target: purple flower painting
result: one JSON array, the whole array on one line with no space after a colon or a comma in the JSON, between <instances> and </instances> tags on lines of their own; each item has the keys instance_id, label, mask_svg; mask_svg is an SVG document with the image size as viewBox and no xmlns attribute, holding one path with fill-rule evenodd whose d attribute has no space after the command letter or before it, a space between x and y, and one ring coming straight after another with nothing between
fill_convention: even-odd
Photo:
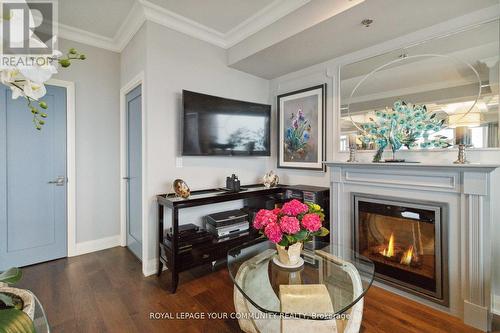
<instances>
[{"instance_id":1,"label":"purple flower painting","mask_svg":"<svg viewBox=\"0 0 500 333\"><path fill-rule=\"evenodd\" d=\"M278 167L283 168L291 168L324 170L322 163L324 155L325 144L324 139L324 109L325 105L324 96L324 92L325 86L323 85L278 96L279 135L279 152Z\"/></svg>"}]
</instances>

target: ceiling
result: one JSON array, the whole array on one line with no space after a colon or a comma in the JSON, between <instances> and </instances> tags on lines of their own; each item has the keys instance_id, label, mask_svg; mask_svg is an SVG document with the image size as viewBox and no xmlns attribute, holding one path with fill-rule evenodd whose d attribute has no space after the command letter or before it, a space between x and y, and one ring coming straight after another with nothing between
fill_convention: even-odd
<instances>
[{"instance_id":1,"label":"ceiling","mask_svg":"<svg viewBox=\"0 0 500 333\"><path fill-rule=\"evenodd\" d=\"M60 37L119 52L123 49L144 22L149 20L223 48L227 50L229 66L261 77L270 79L388 40L488 7L498 5L498 0L340 0L84 0L59 0L59 33ZM375 22L367 29L359 23L366 18L371 18Z\"/></svg>"},{"instance_id":2,"label":"ceiling","mask_svg":"<svg viewBox=\"0 0 500 333\"><path fill-rule=\"evenodd\" d=\"M228 48L292 12L313 0L84 0L59 0L58 7L59 37L70 39L120 52L145 20L149 20L224 48Z\"/></svg>"},{"instance_id":3,"label":"ceiling","mask_svg":"<svg viewBox=\"0 0 500 333\"><path fill-rule=\"evenodd\" d=\"M368 0L284 40L253 54L229 66L262 77L270 79L368 47L469 13L487 7L498 5L498 0L421 0L417 1L409 0L380 0L372 1ZM370 18L375 21L368 29L359 22L366 18Z\"/></svg>"},{"instance_id":4,"label":"ceiling","mask_svg":"<svg viewBox=\"0 0 500 333\"><path fill-rule=\"evenodd\" d=\"M135 0L63 0L58 2L58 10L59 22L65 25L86 31L95 34L111 38L115 36L120 27L132 8Z\"/></svg>"},{"instance_id":5,"label":"ceiling","mask_svg":"<svg viewBox=\"0 0 500 333\"><path fill-rule=\"evenodd\" d=\"M222 33L226 33L250 17L269 6L275 0L149 0L153 3L178 14Z\"/></svg>"},{"instance_id":6,"label":"ceiling","mask_svg":"<svg viewBox=\"0 0 500 333\"><path fill-rule=\"evenodd\" d=\"M500 27L500 20L497 19L456 33L428 40L409 47L403 50L396 50L377 55L370 58L342 66L340 72L340 80L354 79L359 81L360 79L374 69L378 67L400 58L402 54L409 56L428 54L453 54L457 57L474 65L477 60L483 60L494 55L486 53L489 52L484 49L486 45L491 44L496 45L496 54L498 54L499 37ZM413 59L396 63L389 67L395 67L427 59L427 57ZM476 54L470 54L472 50L476 50ZM482 54L477 54L478 52L482 52Z\"/></svg>"}]
</instances>

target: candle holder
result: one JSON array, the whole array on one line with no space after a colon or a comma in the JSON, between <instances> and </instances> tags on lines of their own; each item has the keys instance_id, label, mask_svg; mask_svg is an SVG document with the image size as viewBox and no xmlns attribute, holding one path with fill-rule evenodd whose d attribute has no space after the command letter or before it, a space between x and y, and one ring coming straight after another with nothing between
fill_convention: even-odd
<instances>
[{"instance_id":1,"label":"candle holder","mask_svg":"<svg viewBox=\"0 0 500 333\"><path fill-rule=\"evenodd\" d=\"M466 145L464 144L459 144L458 147L458 156L457 160L452 163L457 164L468 164L469 162L466 157L466 151L465 153L466 147Z\"/></svg>"},{"instance_id":2,"label":"candle holder","mask_svg":"<svg viewBox=\"0 0 500 333\"><path fill-rule=\"evenodd\" d=\"M349 147L349 160L348 158L347 162L358 162L356 158L357 147L358 146L354 144L350 144Z\"/></svg>"}]
</instances>

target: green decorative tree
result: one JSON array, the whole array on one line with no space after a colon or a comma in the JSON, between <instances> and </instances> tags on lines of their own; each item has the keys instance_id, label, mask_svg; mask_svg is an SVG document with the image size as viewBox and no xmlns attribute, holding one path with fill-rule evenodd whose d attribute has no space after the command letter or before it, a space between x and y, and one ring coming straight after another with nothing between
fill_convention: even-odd
<instances>
[{"instance_id":1,"label":"green decorative tree","mask_svg":"<svg viewBox=\"0 0 500 333\"><path fill-rule=\"evenodd\" d=\"M421 148L438 147L445 148L451 146L446 137L441 135L437 135L430 139L430 135L439 131L443 128L444 119L437 119L436 114L428 111L425 105L412 105L403 101L399 100L393 103L392 109L387 108L384 110L375 111L375 117L369 118L370 122L362 125L364 133L360 139L365 143L375 143L378 149L373 159L374 162L380 162L385 148L390 144L393 155L393 161L396 161L395 156L396 151L404 146L410 149L420 145ZM421 138L425 139L419 144L416 142Z\"/></svg>"}]
</instances>

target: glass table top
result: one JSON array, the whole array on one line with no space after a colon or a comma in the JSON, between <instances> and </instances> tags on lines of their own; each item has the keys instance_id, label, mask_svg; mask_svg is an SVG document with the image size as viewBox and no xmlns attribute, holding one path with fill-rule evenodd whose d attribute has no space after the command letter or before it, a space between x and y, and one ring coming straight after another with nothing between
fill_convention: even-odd
<instances>
[{"instance_id":1,"label":"glass table top","mask_svg":"<svg viewBox=\"0 0 500 333\"><path fill-rule=\"evenodd\" d=\"M336 245L325 243L316 244L315 251L302 251L301 255L304 260L304 264L301 268L291 269L283 268L273 263L273 257L277 256L276 245L267 240L259 239L229 250L227 261L229 272L235 286L250 303L259 310L265 313L316 320L329 319L345 312L357 303L365 294L373 282L374 274L374 263L351 249ZM316 302L315 296L320 289L317 300L324 303L325 297L329 304L327 312L323 310L317 313L288 311L289 307L282 303L282 299L291 299L289 295L283 294L285 290L293 290L299 294L292 295L292 299L302 293L309 297L307 302Z\"/></svg>"}]
</instances>

